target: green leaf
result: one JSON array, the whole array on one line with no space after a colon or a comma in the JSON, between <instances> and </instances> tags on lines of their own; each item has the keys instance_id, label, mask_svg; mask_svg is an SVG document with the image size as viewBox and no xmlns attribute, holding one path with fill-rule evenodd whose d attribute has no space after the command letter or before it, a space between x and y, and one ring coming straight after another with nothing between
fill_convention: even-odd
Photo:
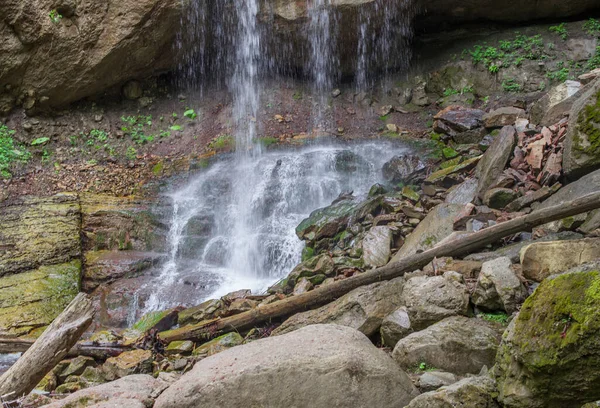
<instances>
[{"instance_id":1,"label":"green leaf","mask_svg":"<svg viewBox=\"0 0 600 408\"><path fill-rule=\"evenodd\" d=\"M170 127L171 130L176 131L181 131L182 129L183 128L179 125L174 125Z\"/></svg>"},{"instance_id":2,"label":"green leaf","mask_svg":"<svg viewBox=\"0 0 600 408\"><path fill-rule=\"evenodd\" d=\"M198 116L197 115L193 109L189 109L184 112L184 116L188 118L193 120L194 119Z\"/></svg>"},{"instance_id":3,"label":"green leaf","mask_svg":"<svg viewBox=\"0 0 600 408\"><path fill-rule=\"evenodd\" d=\"M47 137L42 137L36 139L31 142L31 146L35 146L42 145L46 143L51 139Z\"/></svg>"}]
</instances>

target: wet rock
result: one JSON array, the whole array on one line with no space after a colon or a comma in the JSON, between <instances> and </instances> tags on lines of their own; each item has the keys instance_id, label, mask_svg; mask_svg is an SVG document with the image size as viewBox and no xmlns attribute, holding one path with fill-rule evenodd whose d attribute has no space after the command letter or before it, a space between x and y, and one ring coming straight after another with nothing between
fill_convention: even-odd
<instances>
[{"instance_id":1,"label":"wet rock","mask_svg":"<svg viewBox=\"0 0 600 408\"><path fill-rule=\"evenodd\" d=\"M293 290L293 295L297 296L301 294L305 293L313 289L314 285L306 278L301 278L296 284Z\"/></svg>"},{"instance_id":2,"label":"wet rock","mask_svg":"<svg viewBox=\"0 0 600 408\"><path fill-rule=\"evenodd\" d=\"M147 407L152 406L154 400L154 396L158 394L169 385L163 381L156 379L149 375L131 375L113 382L90 388L79 391L69 396L62 400L54 402L44 407L47 408L64 408L79 407L109 408L117 407L130 408Z\"/></svg>"},{"instance_id":3,"label":"wet rock","mask_svg":"<svg viewBox=\"0 0 600 408\"><path fill-rule=\"evenodd\" d=\"M488 133L484 127L475 129L456 134L453 138L454 141L459 144L477 144L481 142Z\"/></svg>"},{"instance_id":4,"label":"wet rock","mask_svg":"<svg viewBox=\"0 0 600 408\"><path fill-rule=\"evenodd\" d=\"M402 305L402 289L405 283L401 277L388 282L381 282L355 289L337 300L320 308L294 315L288 319L279 327L273 331L274 335L285 334L306 326L316 324L335 324L352 327L368 336L375 334L379 329L384 318Z\"/></svg>"},{"instance_id":5,"label":"wet rock","mask_svg":"<svg viewBox=\"0 0 600 408\"><path fill-rule=\"evenodd\" d=\"M69 365L58 375L59 380L64 382L68 377L73 376L81 376L87 367L94 367L96 364L94 359L90 357L78 356L70 361Z\"/></svg>"},{"instance_id":6,"label":"wet rock","mask_svg":"<svg viewBox=\"0 0 600 408\"><path fill-rule=\"evenodd\" d=\"M398 342L394 349L392 356L403 368L408 369L416 367L421 363L459 375L479 373L484 366L491 367L494 362L497 349L500 342L500 331L498 327L478 319L472 319L456 316L447 318L423 330L412 334Z\"/></svg>"},{"instance_id":7,"label":"wet rock","mask_svg":"<svg viewBox=\"0 0 600 408\"><path fill-rule=\"evenodd\" d=\"M407 375L401 370L381 351L374 347L364 335L350 328L333 325L314 325L283 336L277 336L255 341L208 358L197 363L190 373L185 375L157 399L154 408L205 406L309 406L317 408L336 406L359 406L374 405L384 407L403 407L418 394Z\"/></svg>"},{"instance_id":8,"label":"wet rock","mask_svg":"<svg viewBox=\"0 0 600 408\"><path fill-rule=\"evenodd\" d=\"M498 382L499 400L506 408L528 407L577 408L584 403L600 399L600 375L597 368L600 363L600 347L597 342L600 331L600 315L595 312L600 306L598 291L600 284L600 275L597 264L589 268L581 267L572 271L550 277L542 282L524 304L519 314L510 324L499 350L494 370Z\"/></svg>"},{"instance_id":9,"label":"wet rock","mask_svg":"<svg viewBox=\"0 0 600 408\"><path fill-rule=\"evenodd\" d=\"M427 372L420 376L418 380L418 386L421 392L427 392L435 390L441 387L450 385L456 383L458 380L457 376L451 373L444 372L440 371L434 371L430 372Z\"/></svg>"},{"instance_id":10,"label":"wet rock","mask_svg":"<svg viewBox=\"0 0 600 408\"><path fill-rule=\"evenodd\" d=\"M518 197L518 193L511 189L505 188L493 188L485 192L483 200L484 204L491 208L496 209L501 209L505 207L512 202Z\"/></svg>"},{"instance_id":11,"label":"wet rock","mask_svg":"<svg viewBox=\"0 0 600 408\"><path fill-rule=\"evenodd\" d=\"M391 254L392 232L389 227L381 226L377 226L371 228L364 238L362 244L364 265L368 267L379 267L385 265L389 261Z\"/></svg>"},{"instance_id":12,"label":"wet rock","mask_svg":"<svg viewBox=\"0 0 600 408\"><path fill-rule=\"evenodd\" d=\"M333 259L327 254L323 254L316 257L311 258L295 267L289 275L287 279L287 283L289 287L294 287L299 280L303 278L310 278L319 275L332 276L335 272L335 265Z\"/></svg>"},{"instance_id":13,"label":"wet rock","mask_svg":"<svg viewBox=\"0 0 600 408\"><path fill-rule=\"evenodd\" d=\"M380 333L385 346L393 348L398 341L413 332L411 325L410 318L406 307L401 307L384 318L381 325Z\"/></svg>"},{"instance_id":14,"label":"wet rock","mask_svg":"<svg viewBox=\"0 0 600 408\"><path fill-rule=\"evenodd\" d=\"M542 126L550 126L560 121L571 109L575 101L583 94L582 89L582 84L575 81L567 81L552 88L549 92L532 105L530 114L532 122Z\"/></svg>"},{"instance_id":15,"label":"wet rock","mask_svg":"<svg viewBox=\"0 0 600 408\"><path fill-rule=\"evenodd\" d=\"M195 349L193 350L193 356L198 357L204 357L213 355L221 352L233 347L243 344L244 340L240 334L236 332L231 332L233 333L228 333L203 344Z\"/></svg>"},{"instance_id":16,"label":"wet rock","mask_svg":"<svg viewBox=\"0 0 600 408\"><path fill-rule=\"evenodd\" d=\"M164 311L158 311L150 312L143 316L129 329L124 332L124 336L130 338L136 338L153 329L157 330L159 332L171 329L174 326L178 323L179 308L171 309Z\"/></svg>"},{"instance_id":17,"label":"wet rock","mask_svg":"<svg viewBox=\"0 0 600 408\"><path fill-rule=\"evenodd\" d=\"M359 155L349 150L345 150L340 152L336 153L335 160L335 170L339 172L346 173L354 173L358 171L368 171L369 163Z\"/></svg>"},{"instance_id":18,"label":"wet rock","mask_svg":"<svg viewBox=\"0 0 600 408\"><path fill-rule=\"evenodd\" d=\"M103 366L104 371L107 373L107 378L114 379L121 378L135 374L145 374L152 373L152 365L153 359L152 352L148 350L134 350L125 352L118 356L109 358Z\"/></svg>"},{"instance_id":19,"label":"wet rock","mask_svg":"<svg viewBox=\"0 0 600 408\"><path fill-rule=\"evenodd\" d=\"M521 249L520 254L523 275L529 279L538 282L542 281L551 275L556 274L590 261L600 258L600 238L589 238L591 239L543 242L533 243Z\"/></svg>"},{"instance_id":20,"label":"wet rock","mask_svg":"<svg viewBox=\"0 0 600 408\"><path fill-rule=\"evenodd\" d=\"M397 261L404 257L415 254L418 250L426 250L432 248L440 241L448 236L453 232L454 218L463 210L464 206L459 204L449 204L445 203L439 205L434 208L407 238L404 244L392 259L393 261Z\"/></svg>"},{"instance_id":21,"label":"wet rock","mask_svg":"<svg viewBox=\"0 0 600 408\"><path fill-rule=\"evenodd\" d=\"M201 321L214 319L220 316L224 313L224 305L221 300L210 299L197 306L184 310L179 313L178 323L182 326L197 323Z\"/></svg>"},{"instance_id":22,"label":"wet rock","mask_svg":"<svg viewBox=\"0 0 600 408\"><path fill-rule=\"evenodd\" d=\"M421 330L447 317L457 315L467 315L469 311L469 295L466 287L463 281L463 277L455 272L447 272L442 276L429 277L423 276L415 277L407 281L404 287L403 295L403 299L410 317L411 326L413 330Z\"/></svg>"},{"instance_id":23,"label":"wet rock","mask_svg":"<svg viewBox=\"0 0 600 408\"><path fill-rule=\"evenodd\" d=\"M165 350L166 355L187 354L192 352L194 348L194 343L190 341L175 341L170 343L169 343Z\"/></svg>"},{"instance_id":24,"label":"wet rock","mask_svg":"<svg viewBox=\"0 0 600 408\"><path fill-rule=\"evenodd\" d=\"M514 127L510 126L504 126L497 137L484 154L476 169L476 174L479 181L477 192L477 196L483 199L485 193L494 183L504 170L513 150L516 140Z\"/></svg>"},{"instance_id":25,"label":"wet rock","mask_svg":"<svg viewBox=\"0 0 600 408\"><path fill-rule=\"evenodd\" d=\"M527 291L513 269L510 259L505 257L501 257L494 260L483 263L475 291L472 296L472 301L477 306L492 311L503 310L510 314L518 310L519 306L523 303L527 296Z\"/></svg>"},{"instance_id":26,"label":"wet rock","mask_svg":"<svg viewBox=\"0 0 600 408\"><path fill-rule=\"evenodd\" d=\"M495 381L488 377L469 377L453 384L441 388L435 391L428 392L421 395L414 399L406 408L438 408L461 407L494 408L500 408L500 405L496 402L495 397L497 393Z\"/></svg>"},{"instance_id":27,"label":"wet rock","mask_svg":"<svg viewBox=\"0 0 600 408\"><path fill-rule=\"evenodd\" d=\"M486 128L499 128L514 125L518 118L526 117L526 112L522 109L511 107L503 107L492 111L488 113L483 116L483 121Z\"/></svg>"},{"instance_id":28,"label":"wet rock","mask_svg":"<svg viewBox=\"0 0 600 408\"><path fill-rule=\"evenodd\" d=\"M480 160L482 156L478 156L464 161L464 162L437 171L431 174L426 178L425 183L443 185L446 179L453 175L457 173L466 172L475 167ZM451 184L444 187L448 187L458 183L451 179Z\"/></svg>"},{"instance_id":29,"label":"wet rock","mask_svg":"<svg viewBox=\"0 0 600 408\"><path fill-rule=\"evenodd\" d=\"M394 156L391 160L384 164L382 171L385 179L392 183L397 183L414 184L425 175L425 165L418 156L408 155L402 156Z\"/></svg>"},{"instance_id":30,"label":"wet rock","mask_svg":"<svg viewBox=\"0 0 600 408\"><path fill-rule=\"evenodd\" d=\"M442 121L457 133L468 131L481 127L483 124L483 119L485 112L482 110L453 105L448 107L437 113L434 119Z\"/></svg>"},{"instance_id":31,"label":"wet rock","mask_svg":"<svg viewBox=\"0 0 600 408\"><path fill-rule=\"evenodd\" d=\"M600 138L598 129L600 126L600 81L597 81L574 103L570 113L571 122L566 135L564 144L563 167L565 173L570 179L575 179L600 168Z\"/></svg>"}]
</instances>

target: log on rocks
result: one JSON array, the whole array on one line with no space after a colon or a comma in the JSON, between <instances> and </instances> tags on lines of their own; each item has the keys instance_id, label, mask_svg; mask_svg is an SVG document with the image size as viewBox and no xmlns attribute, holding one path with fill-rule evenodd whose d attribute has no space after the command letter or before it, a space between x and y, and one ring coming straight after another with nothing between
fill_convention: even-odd
<instances>
[{"instance_id":1,"label":"log on rocks","mask_svg":"<svg viewBox=\"0 0 600 408\"><path fill-rule=\"evenodd\" d=\"M423 252L401 259L401 260L356 276L295 296L236 315L226 318L213 320L160 333L160 338L164 341L189 340L202 341L223 333L247 329L276 318L281 318L317 307L332 301L359 287L381 281L394 279L406 273L423 267L437 257L464 255L496 242L505 237L524 231L528 231L537 226L600 208L600 193L594 193L561 205L547 208L487 228Z\"/></svg>"},{"instance_id":2,"label":"log on rocks","mask_svg":"<svg viewBox=\"0 0 600 408\"><path fill-rule=\"evenodd\" d=\"M34 389L47 373L51 371L67 354L91 323L94 315L93 303L88 295L80 293L69 305L50 325L9 370L0 377L0 395L12 394L17 398L27 394Z\"/></svg>"},{"instance_id":3,"label":"log on rocks","mask_svg":"<svg viewBox=\"0 0 600 408\"><path fill-rule=\"evenodd\" d=\"M79 342L69 350L67 357L88 356L100 360L120 355L124 351L132 350L131 346L124 345L120 343L108 343L86 342ZM0 338L0 354L21 353L25 352L34 344L34 340L15 338Z\"/></svg>"}]
</instances>

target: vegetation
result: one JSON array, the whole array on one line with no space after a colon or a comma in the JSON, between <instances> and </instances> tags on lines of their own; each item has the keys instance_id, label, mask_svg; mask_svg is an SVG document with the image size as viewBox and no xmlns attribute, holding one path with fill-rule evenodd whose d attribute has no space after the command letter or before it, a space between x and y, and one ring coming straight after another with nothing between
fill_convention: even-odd
<instances>
[{"instance_id":1,"label":"vegetation","mask_svg":"<svg viewBox=\"0 0 600 408\"><path fill-rule=\"evenodd\" d=\"M588 62L586 67L588 70L592 70L598 68L600 68L600 47L599 45L596 49L595 54Z\"/></svg>"},{"instance_id":2,"label":"vegetation","mask_svg":"<svg viewBox=\"0 0 600 408\"><path fill-rule=\"evenodd\" d=\"M590 35L597 36L595 35L600 35L600 21L597 20L593 18L590 18L583 26L584 31L585 31Z\"/></svg>"},{"instance_id":3,"label":"vegetation","mask_svg":"<svg viewBox=\"0 0 600 408\"><path fill-rule=\"evenodd\" d=\"M209 143L208 148L210 149L217 150L221 150L231 148L235 145L235 141L233 137L230 135L223 135L219 136Z\"/></svg>"},{"instance_id":4,"label":"vegetation","mask_svg":"<svg viewBox=\"0 0 600 408\"><path fill-rule=\"evenodd\" d=\"M18 162L25 163L30 159L31 153L24 148L18 145L14 140L12 136L15 134L15 131L0 123L0 177L4 178L8 178L12 177L10 170L11 165Z\"/></svg>"},{"instance_id":5,"label":"vegetation","mask_svg":"<svg viewBox=\"0 0 600 408\"><path fill-rule=\"evenodd\" d=\"M137 144L144 144L148 142L152 142L155 138L152 134L146 134L146 128L152 127L152 116L124 116L120 119L128 126L122 126L122 131L130 136L133 141Z\"/></svg>"},{"instance_id":6,"label":"vegetation","mask_svg":"<svg viewBox=\"0 0 600 408\"><path fill-rule=\"evenodd\" d=\"M518 83L517 83L515 79L511 78L507 78L509 79L505 79L502 83L502 88L505 90L503 91L515 93L522 91L522 86Z\"/></svg>"},{"instance_id":7,"label":"vegetation","mask_svg":"<svg viewBox=\"0 0 600 408\"><path fill-rule=\"evenodd\" d=\"M500 312L498 313L483 313L480 315L484 320L492 322L499 323L503 325L507 325L508 323L509 317L506 313Z\"/></svg>"},{"instance_id":8,"label":"vegetation","mask_svg":"<svg viewBox=\"0 0 600 408\"><path fill-rule=\"evenodd\" d=\"M520 66L525 59L532 60L542 59L544 56L545 46L541 36L542 35L528 36L517 34L514 40L500 40L498 47L483 45L476 45L472 50L463 50L463 59L470 54L472 61L475 65L480 64L484 65L490 73L497 73L502 68L507 68L512 65L516 66Z\"/></svg>"},{"instance_id":9,"label":"vegetation","mask_svg":"<svg viewBox=\"0 0 600 408\"><path fill-rule=\"evenodd\" d=\"M49 16L50 20L55 24L58 24L61 20L64 17L55 9L54 9L50 11Z\"/></svg>"},{"instance_id":10,"label":"vegetation","mask_svg":"<svg viewBox=\"0 0 600 408\"><path fill-rule=\"evenodd\" d=\"M189 109L184 112L184 116L192 120L196 119L197 115L193 109Z\"/></svg>"},{"instance_id":11,"label":"vegetation","mask_svg":"<svg viewBox=\"0 0 600 408\"><path fill-rule=\"evenodd\" d=\"M559 35L564 41L566 41L568 37L568 31L565 25L565 23L562 23L556 26L551 26L549 29L550 31L555 33Z\"/></svg>"}]
</instances>

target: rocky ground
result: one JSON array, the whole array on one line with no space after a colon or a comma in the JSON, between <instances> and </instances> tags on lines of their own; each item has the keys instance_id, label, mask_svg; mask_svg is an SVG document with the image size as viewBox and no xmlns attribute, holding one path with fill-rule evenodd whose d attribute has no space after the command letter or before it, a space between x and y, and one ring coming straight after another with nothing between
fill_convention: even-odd
<instances>
[{"instance_id":1,"label":"rocky ground","mask_svg":"<svg viewBox=\"0 0 600 408\"><path fill-rule=\"evenodd\" d=\"M0 204L0 335L34 339L81 289L94 295L99 309L96 321L86 341L131 346L127 352L108 358L77 357L61 362L37 387L46 394L26 397L21 406L79 407L318 406L448 407L574 407L600 400L598 367L600 210L527 230L464 257L439 258L406 276L358 288L325 306L248 330L201 339L161 342L156 333L244 313L338 282L525 214L600 191L599 115L600 73L595 67L598 28L587 21L496 31L456 42L432 61L426 39L421 49L419 73L367 93L342 86L329 99L327 128L316 128L310 119L315 108L311 94L296 81L266 87L259 121L263 146L300 145L317 137L417 139L430 155L397 156L383 167L386 185L374 185L366 198L343 194L330 206L316 211L298 226L296 235L306 243L302 263L260 297L241 290L184 310L180 308L145 315L132 327L123 328L127 313L120 306L145 277L144 271L161 261L166 247L165 205L154 198L165 183L175 183L233 148L228 96L211 91L202 95L174 92L167 80L129 81L118 91L124 98L118 101L83 101L66 112L14 111L6 117L0 135L16 155L4 168Z\"/></svg>"}]
</instances>

